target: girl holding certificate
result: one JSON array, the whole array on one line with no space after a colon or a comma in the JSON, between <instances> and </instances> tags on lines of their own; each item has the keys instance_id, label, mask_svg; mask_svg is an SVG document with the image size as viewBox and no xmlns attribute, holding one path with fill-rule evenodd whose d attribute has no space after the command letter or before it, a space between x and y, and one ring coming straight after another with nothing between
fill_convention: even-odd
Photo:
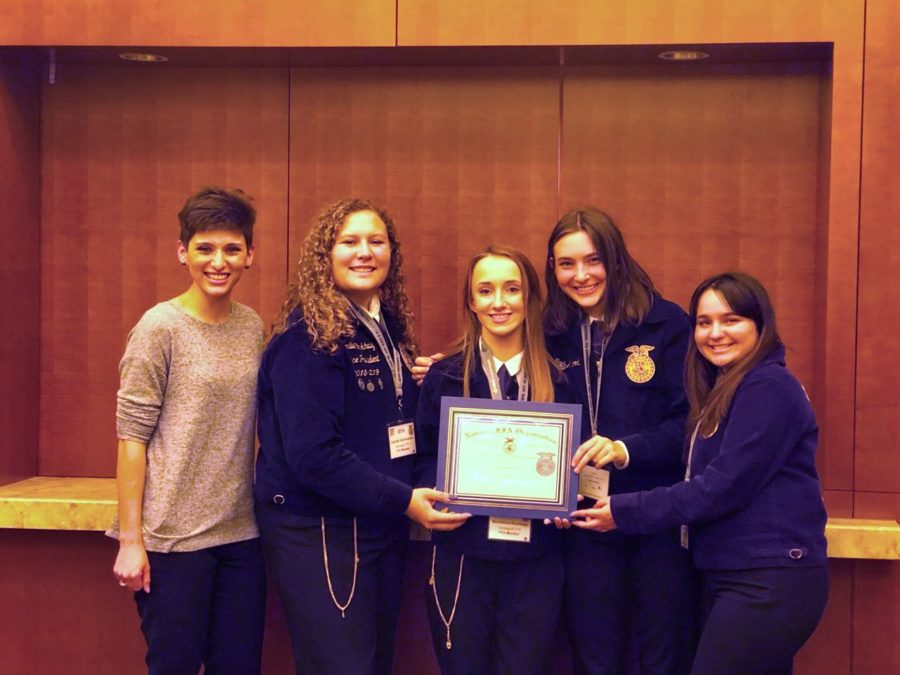
<instances>
[{"instance_id":1,"label":"girl holding certificate","mask_svg":"<svg viewBox=\"0 0 900 675\"><path fill-rule=\"evenodd\" d=\"M717 275L702 282L691 298L690 312L694 325L694 345L688 354L686 378L690 408L689 427L691 433L686 480L667 488L617 495L599 501L596 507L575 512L573 524L586 530L608 531L616 528L631 535L661 531L682 524L682 537L703 577L702 629L692 674L791 673L793 656L811 635L824 611L828 586L824 529L826 517L814 460L818 434L814 413L802 386L785 366L785 349L777 333L774 312L765 289L756 279L741 273Z\"/></svg>"},{"instance_id":2,"label":"girl holding certificate","mask_svg":"<svg viewBox=\"0 0 900 675\"><path fill-rule=\"evenodd\" d=\"M660 297L646 271L629 255L620 231L606 214L592 207L566 212L549 237L545 277L549 298L543 315L548 349L577 389L593 433L578 453L578 468L589 461L595 466L582 469L581 493L592 498L674 484L683 478L684 425L688 409L682 374L691 328L686 314L678 306ZM695 611L693 573L685 552L679 545L677 527L651 534L600 533L587 530L568 530L565 539L565 604L577 673L623 673L630 642L637 642L641 673L678 673L689 665Z\"/></svg>"},{"instance_id":3,"label":"girl holding certificate","mask_svg":"<svg viewBox=\"0 0 900 675\"><path fill-rule=\"evenodd\" d=\"M394 224L386 212L364 200L352 199L339 202L323 213L305 240L295 283L289 288L280 323L263 356L259 378L259 450L255 488L256 512L266 559L284 608L294 651L297 672L390 673L400 601L403 564L410 518L431 529L453 529L466 521L465 515L436 512L432 504L449 496L429 488L414 489L416 455L413 421L418 395L407 366L415 348L403 279L401 251Z\"/></svg>"},{"instance_id":4,"label":"girl holding certificate","mask_svg":"<svg viewBox=\"0 0 900 675\"><path fill-rule=\"evenodd\" d=\"M538 521L474 517L455 532L435 532L427 602L433 640L441 670L444 674L545 672L553 646L562 600L563 568L560 547L561 532ZM576 402L576 397L547 356L541 324L541 295L538 276L525 255L513 249L494 245L473 257L469 265L462 294L466 330L448 357L432 365L423 384L417 419L420 451L429 461L429 480L434 480L442 396L453 396L519 400Z\"/></svg>"}]
</instances>

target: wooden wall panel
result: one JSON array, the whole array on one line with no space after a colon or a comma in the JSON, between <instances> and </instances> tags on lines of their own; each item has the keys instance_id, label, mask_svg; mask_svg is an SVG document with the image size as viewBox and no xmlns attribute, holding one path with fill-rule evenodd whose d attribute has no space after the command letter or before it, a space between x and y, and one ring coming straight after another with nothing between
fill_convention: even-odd
<instances>
[{"instance_id":1,"label":"wooden wall panel","mask_svg":"<svg viewBox=\"0 0 900 675\"><path fill-rule=\"evenodd\" d=\"M555 220L558 104L555 68L471 68L461 69L417 68L413 69L295 69L292 80L291 189L291 262L297 260L301 241L314 217L331 203L346 196L365 196L386 207L401 232L408 286L425 351L441 349L458 335L460 313L459 288L466 264L474 252L493 242L513 244L524 250L541 269L546 235Z\"/></svg>"},{"instance_id":2,"label":"wooden wall panel","mask_svg":"<svg viewBox=\"0 0 900 675\"><path fill-rule=\"evenodd\" d=\"M818 322L820 334L815 348L820 369L816 372L817 408L822 434L820 465L829 487L846 490L852 488L855 364L847 355L856 349L856 287L859 199L860 121L865 0L792 0L788 2L762 2L751 0L711 3L705 0L638 0L618 3L578 0L562 3L552 0L531 0L528 4L506 0L398 0L398 45L566 45L589 44L612 45L751 43L820 41L834 44L833 87L824 103L828 107L829 131L823 135L822 158L827 159L827 192L821 200L819 216L827 226L822 244L821 294L824 310Z\"/></svg>"},{"instance_id":3,"label":"wooden wall panel","mask_svg":"<svg viewBox=\"0 0 900 675\"><path fill-rule=\"evenodd\" d=\"M900 642L897 638L900 624L900 565L897 561L864 560L856 562L854 584L854 602L852 619L853 631L853 672L861 674L868 673L900 673Z\"/></svg>"},{"instance_id":4,"label":"wooden wall panel","mask_svg":"<svg viewBox=\"0 0 900 675\"><path fill-rule=\"evenodd\" d=\"M895 381L900 369L900 351L896 338L900 325L900 283L895 272L900 266L900 228L896 217L900 188L900 134L897 129L895 112L900 102L900 57L896 49L896 36L900 26L900 6L887 0L870 0L867 11L866 66L860 228L859 326L857 349L857 399L855 477L854 489L864 491L900 492L900 462L897 458L897 446L900 439L900 392ZM892 516L900 518L900 507Z\"/></svg>"},{"instance_id":5,"label":"wooden wall panel","mask_svg":"<svg viewBox=\"0 0 900 675\"><path fill-rule=\"evenodd\" d=\"M0 633L5 637L0 668L5 673L20 675L87 673L94 675L136 675L146 671L143 661L145 649L132 594L118 587L111 572L117 549L117 543L96 532L61 532L26 530L0 530L0 557L3 561L3 572L0 576L0 596L3 608L0 612Z\"/></svg>"},{"instance_id":6,"label":"wooden wall panel","mask_svg":"<svg viewBox=\"0 0 900 675\"><path fill-rule=\"evenodd\" d=\"M824 295L826 302L824 320L819 323L819 330L823 330L824 345L817 369L820 373L820 398L816 402L820 432L820 465L828 488L852 489L856 366L847 356L856 350L857 275L858 271L860 158L864 2L858 0L846 0L840 3L829 3L820 14L827 21L825 26L834 44L830 98L830 107L823 106L824 119L830 123L822 137L822 166L827 166L827 197L819 215L827 225L827 240L825 244Z\"/></svg>"},{"instance_id":7,"label":"wooden wall panel","mask_svg":"<svg viewBox=\"0 0 900 675\"><path fill-rule=\"evenodd\" d=\"M57 84L44 86L42 166L43 170L41 385L40 473L44 475L113 475L115 462L115 393L118 383L117 365L129 330L148 307L183 292L190 280L176 260L177 214L188 194L208 183L242 188L255 198L258 211L257 262L237 290L235 298L255 308L264 317L275 314L285 275L287 180L288 75L285 69L166 69L68 67L59 69Z\"/></svg>"},{"instance_id":8,"label":"wooden wall panel","mask_svg":"<svg viewBox=\"0 0 900 675\"><path fill-rule=\"evenodd\" d=\"M787 2L760 2L756 0L730 0L726 2L710 2L706 0L632 0L628 2L598 2L594 0L531 0L527 3L508 0L398 0L398 44L402 46L417 45L483 45L648 44L732 42L829 41L844 28L842 22L849 14L862 11L863 1L794 0Z\"/></svg>"},{"instance_id":9,"label":"wooden wall panel","mask_svg":"<svg viewBox=\"0 0 900 675\"><path fill-rule=\"evenodd\" d=\"M825 673L829 675L849 675L854 672L862 675L870 671L853 670L851 657L853 649L853 630L850 618L853 613L853 605L854 591L853 580L856 561L835 559L829 561L829 596L825 613L817 629L795 658L795 674L800 675L817 675Z\"/></svg>"},{"instance_id":10,"label":"wooden wall panel","mask_svg":"<svg viewBox=\"0 0 900 675\"><path fill-rule=\"evenodd\" d=\"M0 336L0 485L36 474L39 397L37 372L39 367L40 319L40 142L39 119L40 95L38 68L9 59L0 63L0 205L0 245L5 254L0 276L5 315L14 322Z\"/></svg>"},{"instance_id":11,"label":"wooden wall panel","mask_svg":"<svg viewBox=\"0 0 900 675\"><path fill-rule=\"evenodd\" d=\"M823 77L815 68L774 67L684 70L661 67L608 68L590 67L567 69L565 82L562 210L592 203L607 211L621 225L632 253L645 266L663 293L686 308L692 291L703 277L736 268L758 276L769 290L778 311L779 329L789 347L789 364L817 401L813 347L821 336L818 324L825 309L816 305L817 238L823 235L817 216L819 93Z\"/></svg>"},{"instance_id":12,"label":"wooden wall panel","mask_svg":"<svg viewBox=\"0 0 900 675\"><path fill-rule=\"evenodd\" d=\"M869 492L855 491L853 495L854 499L854 517L866 519L889 519L900 520L897 515L900 511L900 492Z\"/></svg>"},{"instance_id":13,"label":"wooden wall panel","mask_svg":"<svg viewBox=\"0 0 900 675\"><path fill-rule=\"evenodd\" d=\"M845 518L853 517L853 509L854 495L853 491L824 489L823 494L823 498L827 512L830 517Z\"/></svg>"},{"instance_id":14,"label":"wooden wall panel","mask_svg":"<svg viewBox=\"0 0 900 675\"><path fill-rule=\"evenodd\" d=\"M0 44L57 46L64 45L100 46L111 45L144 47L161 46L393 46L395 42L395 0L269 0L265 2L248 2L241 0L157 0L150 2L139 0L0 0L0 13L5 17L0 26Z\"/></svg>"}]
</instances>

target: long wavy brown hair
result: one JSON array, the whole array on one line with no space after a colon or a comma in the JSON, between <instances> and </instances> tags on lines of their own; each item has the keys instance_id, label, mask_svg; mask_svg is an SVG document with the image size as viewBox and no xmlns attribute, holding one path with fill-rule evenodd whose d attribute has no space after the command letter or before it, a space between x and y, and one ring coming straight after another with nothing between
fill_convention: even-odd
<instances>
[{"instance_id":1,"label":"long wavy brown hair","mask_svg":"<svg viewBox=\"0 0 900 675\"><path fill-rule=\"evenodd\" d=\"M551 374L551 361L546 349L541 318L542 296L539 278L533 266L525 255L514 248L498 245L492 245L473 256L469 263L463 285L462 304L464 319L464 333L450 348L450 354L463 353L463 396L470 397L469 375L478 361L478 342L482 332L482 326L471 306L473 298L472 279L474 269L478 262L490 256L505 257L513 261L519 269L522 277L525 312L523 341L525 346L523 360L523 365L529 384L532 402L552 402L554 398L553 382Z\"/></svg>"},{"instance_id":2,"label":"long wavy brown hair","mask_svg":"<svg viewBox=\"0 0 900 675\"><path fill-rule=\"evenodd\" d=\"M685 374L686 390L690 405L688 424L689 431L699 422L699 433L705 437L711 436L728 411L735 392L744 377L757 363L783 344L777 331L774 309L764 286L752 276L738 272L729 272L708 278L699 285L692 295L689 312L692 323L696 327L699 299L708 290L713 290L735 314L750 319L755 323L758 334L757 343L745 357L725 371L706 360L695 343L688 350Z\"/></svg>"},{"instance_id":3,"label":"long wavy brown hair","mask_svg":"<svg viewBox=\"0 0 900 675\"><path fill-rule=\"evenodd\" d=\"M544 325L548 333L552 335L563 333L574 323L581 320L584 311L563 292L556 278L554 252L555 244L566 235L581 231L588 235L606 271L606 287L602 300L604 307L602 324L605 335L611 335L619 323L638 325L644 320L652 305L654 296L658 294L649 275L628 252L621 232L609 215L593 206L568 211L555 226L548 239L545 278L548 294L548 301L544 311Z\"/></svg>"},{"instance_id":4,"label":"long wavy brown hair","mask_svg":"<svg viewBox=\"0 0 900 675\"><path fill-rule=\"evenodd\" d=\"M297 276L287 289L286 296L273 331L273 336L283 331L302 317L314 348L330 353L337 351L339 339L353 336L356 331L356 322L350 309L350 300L335 287L333 278L332 253L336 240L348 217L356 212L369 211L377 215L385 224L391 250L391 259L388 274L379 291L380 304L397 322L401 330L401 348L408 357L415 357L417 347L413 334L413 319L409 306L402 269L402 255L395 224L386 211L369 201L357 197L337 202L320 215L317 222L305 238L297 268Z\"/></svg>"}]
</instances>

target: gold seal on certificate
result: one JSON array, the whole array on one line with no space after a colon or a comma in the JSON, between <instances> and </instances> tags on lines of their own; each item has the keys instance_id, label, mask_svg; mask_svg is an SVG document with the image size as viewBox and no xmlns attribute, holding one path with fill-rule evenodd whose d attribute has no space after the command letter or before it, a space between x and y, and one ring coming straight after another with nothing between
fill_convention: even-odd
<instances>
[{"instance_id":1,"label":"gold seal on certificate","mask_svg":"<svg viewBox=\"0 0 900 675\"><path fill-rule=\"evenodd\" d=\"M581 405L444 397L442 401L437 486L455 496L451 504L473 514L527 518L565 517L576 507L577 479L570 466L572 454L581 434Z\"/></svg>"}]
</instances>

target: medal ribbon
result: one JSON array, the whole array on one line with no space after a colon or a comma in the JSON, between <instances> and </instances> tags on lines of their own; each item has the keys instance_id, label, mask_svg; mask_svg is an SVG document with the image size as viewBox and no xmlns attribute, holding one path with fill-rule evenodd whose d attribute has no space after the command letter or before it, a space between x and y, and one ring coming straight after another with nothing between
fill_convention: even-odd
<instances>
[{"instance_id":1,"label":"medal ribbon","mask_svg":"<svg viewBox=\"0 0 900 675\"><path fill-rule=\"evenodd\" d=\"M482 368L488 379L490 390L492 400L503 400L503 392L501 391L499 379L493 356L489 348L483 340L479 339L479 351ZM521 385L519 388L518 401L524 401L528 400L529 390L529 385L526 373L522 372Z\"/></svg>"},{"instance_id":2,"label":"medal ribbon","mask_svg":"<svg viewBox=\"0 0 900 675\"><path fill-rule=\"evenodd\" d=\"M586 315L581 325L581 331L583 358L583 365L585 377L587 398L592 436L597 435L597 419L602 382L603 364L608 337L604 337L601 343L600 352L600 357L597 363L597 379L595 393L591 392L590 374L591 352L590 320Z\"/></svg>"},{"instance_id":3,"label":"medal ribbon","mask_svg":"<svg viewBox=\"0 0 900 675\"><path fill-rule=\"evenodd\" d=\"M402 417L403 377L403 370L404 361L400 352L395 346L387 329L383 322L377 322L363 309L351 301L350 308L355 317L365 326L375 340L387 363L392 376L398 409Z\"/></svg>"}]
</instances>

